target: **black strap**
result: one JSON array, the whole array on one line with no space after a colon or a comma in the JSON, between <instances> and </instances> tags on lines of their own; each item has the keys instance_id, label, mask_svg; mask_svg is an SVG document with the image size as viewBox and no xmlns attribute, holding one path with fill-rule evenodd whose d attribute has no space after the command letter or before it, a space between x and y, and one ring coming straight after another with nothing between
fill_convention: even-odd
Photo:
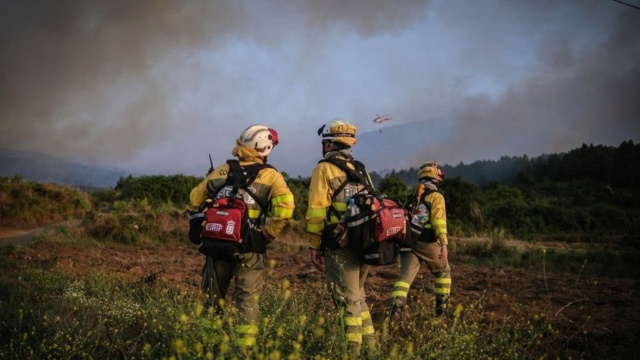
<instances>
[{"instance_id":1,"label":"black strap","mask_svg":"<svg viewBox=\"0 0 640 360\"><path fill-rule=\"evenodd\" d=\"M414 207L415 201L417 197L418 192L417 191L409 195L409 196L402 205L403 205L403 208L411 210ZM437 190L435 190L425 187L425 189L419 200L419 202L423 202L426 197L426 196L434 192L440 192Z\"/></svg>"},{"instance_id":2,"label":"black strap","mask_svg":"<svg viewBox=\"0 0 640 360\"><path fill-rule=\"evenodd\" d=\"M421 194L420 202L424 202L426 197L427 196L432 193L435 192L437 192L437 190L430 189L425 187L425 189L422 195Z\"/></svg>"},{"instance_id":3,"label":"black strap","mask_svg":"<svg viewBox=\"0 0 640 360\"><path fill-rule=\"evenodd\" d=\"M366 174L365 165L359 161L355 160L345 160L334 157L329 158L320 160L319 163L323 162L327 162L332 164L338 167L344 171L347 175L347 180L338 188L341 190L347 182L356 182L361 184L365 187L367 191L372 192L374 191L374 188ZM355 170L348 166L347 163L351 163ZM336 191L337 194L340 191Z\"/></svg>"},{"instance_id":4,"label":"black strap","mask_svg":"<svg viewBox=\"0 0 640 360\"><path fill-rule=\"evenodd\" d=\"M362 162L355 160L348 161L334 157L319 160L319 163L326 162L330 163L338 167L346 173L347 179L335 190L331 200L332 200L329 212L336 216L337 218L341 217L338 211L333 205L333 201L337 195L341 192L348 183L355 182L364 186L366 191L370 193L374 192L374 187L370 182L366 173L365 167ZM348 162L352 164L355 170L347 165ZM331 217L329 213L327 217Z\"/></svg>"},{"instance_id":5,"label":"black strap","mask_svg":"<svg viewBox=\"0 0 640 360\"><path fill-rule=\"evenodd\" d=\"M265 168L275 168L269 164L256 163L246 166L240 166L239 161L234 159L226 161L230 169L224 184L213 193L216 194L226 186L232 186L232 190L230 196L234 198L238 195L238 190L243 189L248 195L252 197L259 206L261 211L257 219L259 219L265 215L268 209L267 205L261 202L248 188L256 179L260 171Z\"/></svg>"}]
</instances>

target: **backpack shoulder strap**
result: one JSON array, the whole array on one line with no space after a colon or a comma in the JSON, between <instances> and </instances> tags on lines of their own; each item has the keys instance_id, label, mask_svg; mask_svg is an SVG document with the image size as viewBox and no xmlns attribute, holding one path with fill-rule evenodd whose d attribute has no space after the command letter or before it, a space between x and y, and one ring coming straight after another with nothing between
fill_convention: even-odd
<instances>
[{"instance_id":1,"label":"backpack shoulder strap","mask_svg":"<svg viewBox=\"0 0 640 360\"><path fill-rule=\"evenodd\" d=\"M349 182L356 182L363 185L368 192L373 193L373 187L368 180L368 179L364 165L359 161L355 160L351 161L356 170L351 169L347 164L348 161L332 157L320 160L319 163L326 162L333 164L343 170L347 174L347 179L343 182L340 185L334 192L331 205L327 217L329 217L332 212L337 218L341 217L338 211L333 204L333 200L344 188Z\"/></svg>"},{"instance_id":2,"label":"backpack shoulder strap","mask_svg":"<svg viewBox=\"0 0 640 360\"><path fill-rule=\"evenodd\" d=\"M438 192L437 190L433 190L425 187L425 188L421 195L419 199L418 198L418 194L419 190L417 190L412 193L405 199L404 203L402 203L402 207L408 210L411 210L421 202L424 202L426 196L434 192Z\"/></svg>"},{"instance_id":3,"label":"backpack shoulder strap","mask_svg":"<svg viewBox=\"0 0 640 360\"><path fill-rule=\"evenodd\" d=\"M434 192L438 192L437 190L429 189L430 188L425 188L425 189L421 196L420 201L424 202L424 200L426 197L428 195Z\"/></svg>"},{"instance_id":4,"label":"backpack shoulder strap","mask_svg":"<svg viewBox=\"0 0 640 360\"><path fill-rule=\"evenodd\" d=\"M412 194L411 196L411 200L407 203L408 207L404 207L409 210L413 209L413 207L418 205L420 203L424 203L427 207L428 210L431 211L431 204L426 202L425 200L428 195L435 192L440 193L440 191L427 188L426 187L424 191L421 195L420 198L416 203L417 192Z\"/></svg>"},{"instance_id":5,"label":"backpack shoulder strap","mask_svg":"<svg viewBox=\"0 0 640 360\"><path fill-rule=\"evenodd\" d=\"M247 187L255 181L261 169L268 168L273 168L273 166L266 164L255 163L244 167L240 166L239 161L234 159L226 161L229 166L230 170L224 186L230 185L233 186L232 193L233 196L237 195L238 189L243 189L247 194L253 198L260 207L261 211L261 215L266 212L267 206L260 201Z\"/></svg>"},{"instance_id":6,"label":"backpack shoulder strap","mask_svg":"<svg viewBox=\"0 0 640 360\"><path fill-rule=\"evenodd\" d=\"M254 182L258 175L261 170L265 168L270 168L275 169L274 167L268 164L255 163L247 166L240 166L239 161L237 160L227 160L230 170L227 179L230 183L230 185L236 185L241 188L248 186ZM229 181L230 176L231 176L231 180Z\"/></svg>"},{"instance_id":7,"label":"backpack shoulder strap","mask_svg":"<svg viewBox=\"0 0 640 360\"><path fill-rule=\"evenodd\" d=\"M364 164L362 162L355 160L350 161L339 159L335 157L319 160L319 163L323 162L327 162L332 164L338 167L344 171L347 175L347 180L340 185L339 190L336 190L335 194L339 193L345 185L349 182L356 182L363 185L369 192L373 192L374 190L373 186L370 182L368 178ZM355 170L347 165L348 161L354 166Z\"/></svg>"},{"instance_id":8,"label":"backpack shoulder strap","mask_svg":"<svg viewBox=\"0 0 640 360\"><path fill-rule=\"evenodd\" d=\"M425 188L425 189L421 197L420 201L424 202L427 195L434 193L438 193L442 195L442 193L440 189L432 190L434 189Z\"/></svg>"}]
</instances>

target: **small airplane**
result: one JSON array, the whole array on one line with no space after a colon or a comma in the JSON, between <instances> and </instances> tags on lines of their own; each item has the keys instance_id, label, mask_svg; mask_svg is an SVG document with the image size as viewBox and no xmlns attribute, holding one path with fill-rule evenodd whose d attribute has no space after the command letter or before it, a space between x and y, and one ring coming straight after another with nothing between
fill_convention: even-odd
<instances>
[{"instance_id":1,"label":"small airplane","mask_svg":"<svg viewBox=\"0 0 640 360\"><path fill-rule=\"evenodd\" d=\"M393 119L391 117L387 115L383 116L376 114L376 116L374 120L373 121L374 123L378 123L380 124L386 121L389 121Z\"/></svg>"}]
</instances>

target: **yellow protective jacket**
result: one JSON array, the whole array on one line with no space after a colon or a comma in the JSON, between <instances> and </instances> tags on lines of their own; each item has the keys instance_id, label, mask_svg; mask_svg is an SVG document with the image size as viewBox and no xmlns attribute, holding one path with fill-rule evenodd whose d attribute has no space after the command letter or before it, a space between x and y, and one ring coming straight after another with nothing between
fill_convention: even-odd
<instances>
[{"instance_id":1,"label":"yellow protective jacket","mask_svg":"<svg viewBox=\"0 0 640 360\"><path fill-rule=\"evenodd\" d=\"M294 207L294 198L283 177L276 169L266 167L260 170L254 182L250 184L248 188L261 203L266 205L270 203L271 207L262 230L270 237L277 237L293 215ZM224 191L220 191L223 187L230 169L227 162L217 168L203 181L190 192L190 201L193 206L198 206L207 198L213 199L223 197L231 190L231 186L227 186ZM257 219L261 212L260 206L244 190L240 189L243 198L249 209L248 214L250 219ZM257 163L254 161L239 161L240 166L247 166Z\"/></svg>"},{"instance_id":2,"label":"yellow protective jacket","mask_svg":"<svg viewBox=\"0 0 640 360\"><path fill-rule=\"evenodd\" d=\"M339 223L347 209L347 200L353 195L364 188L363 184L351 183L347 184L334 198L334 191L338 189L343 182L347 181L347 174L335 165L327 162L321 162L314 168L310 182L308 207L306 215L306 230L311 235L309 241L309 247L313 249L319 249L321 242L321 235L326 225ZM338 213L338 217L334 213L329 214L331 203ZM348 160L337 154L338 159Z\"/></svg>"},{"instance_id":3,"label":"yellow protective jacket","mask_svg":"<svg viewBox=\"0 0 640 360\"><path fill-rule=\"evenodd\" d=\"M424 198L423 202L425 203L430 210L430 215L428 219L425 219L424 226L425 231L432 230L434 233L437 240L444 245L448 244L447 233L447 226L445 200L444 197L440 192L436 191L437 189L434 185L428 184L426 186L426 191L430 191Z\"/></svg>"}]
</instances>

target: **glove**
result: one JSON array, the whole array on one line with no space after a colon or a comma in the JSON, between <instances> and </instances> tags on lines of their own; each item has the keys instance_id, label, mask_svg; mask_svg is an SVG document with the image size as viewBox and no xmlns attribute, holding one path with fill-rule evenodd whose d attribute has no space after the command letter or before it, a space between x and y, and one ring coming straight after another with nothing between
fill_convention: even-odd
<instances>
[{"instance_id":1,"label":"glove","mask_svg":"<svg viewBox=\"0 0 640 360\"><path fill-rule=\"evenodd\" d=\"M336 227L333 232L333 236L336 240L341 249L347 246L348 244L347 232L345 227L343 223L341 221Z\"/></svg>"}]
</instances>

